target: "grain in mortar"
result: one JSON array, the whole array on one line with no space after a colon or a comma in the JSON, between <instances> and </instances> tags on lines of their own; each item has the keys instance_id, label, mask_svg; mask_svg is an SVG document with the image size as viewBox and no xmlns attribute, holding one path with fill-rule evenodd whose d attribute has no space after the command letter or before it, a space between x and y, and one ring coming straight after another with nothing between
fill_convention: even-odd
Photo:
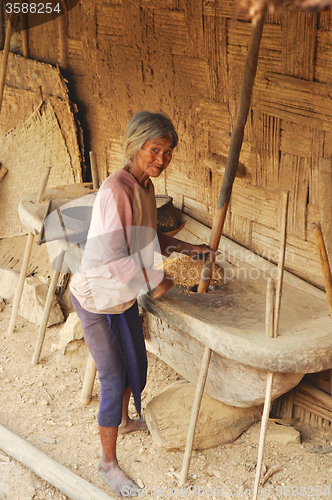
<instances>
[{"instance_id":1,"label":"grain in mortar","mask_svg":"<svg viewBox=\"0 0 332 500\"><path fill-rule=\"evenodd\" d=\"M188 293L194 286L199 284L202 270L204 264L202 261L194 260L185 255L181 255L169 258L162 263L164 274L174 280L174 284L185 288ZM215 264L214 265L211 282L212 286L217 284L223 279L223 272L222 268ZM161 264L157 267L161 268Z\"/></svg>"}]
</instances>

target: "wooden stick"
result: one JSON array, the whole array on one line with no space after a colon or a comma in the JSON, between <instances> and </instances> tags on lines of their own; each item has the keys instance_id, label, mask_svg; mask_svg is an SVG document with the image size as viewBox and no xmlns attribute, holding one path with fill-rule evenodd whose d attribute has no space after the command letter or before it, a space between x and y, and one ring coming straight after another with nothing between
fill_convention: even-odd
<instances>
[{"instance_id":1,"label":"wooden stick","mask_svg":"<svg viewBox=\"0 0 332 500\"><path fill-rule=\"evenodd\" d=\"M12 11L9 16L4 48L3 55L1 71L0 84L0 115L1 113L2 103L5 84L8 64L8 60L10 47L10 43L14 18L14 12Z\"/></svg>"},{"instance_id":2,"label":"wooden stick","mask_svg":"<svg viewBox=\"0 0 332 500\"><path fill-rule=\"evenodd\" d=\"M332 280L331 271L325 244L320 224L314 224L313 232L317 249L319 259L324 280L328 303L332 315Z\"/></svg>"},{"instance_id":3,"label":"wooden stick","mask_svg":"<svg viewBox=\"0 0 332 500\"><path fill-rule=\"evenodd\" d=\"M94 383L95 378L97 371L95 362L90 353L89 355L85 372L84 380L81 395L81 402L86 406L90 404L92 398L92 394Z\"/></svg>"},{"instance_id":4,"label":"wooden stick","mask_svg":"<svg viewBox=\"0 0 332 500\"><path fill-rule=\"evenodd\" d=\"M29 233L27 239L25 250L19 278L14 298L12 312L8 330L9 335L13 333L16 325L17 317L22 294L27 271L34 237L34 233ZM44 192L47 184L50 173L51 167L46 167L45 173L42 182L41 186L36 199L36 205L42 201Z\"/></svg>"},{"instance_id":5,"label":"wooden stick","mask_svg":"<svg viewBox=\"0 0 332 500\"><path fill-rule=\"evenodd\" d=\"M8 172L8 171L5 167L1 166L0 167L0 181L5 177Z\"/></svg>"},{"instance_id":6,"label":"wooden stick","mask_svg":"<svg viewBox=\"0 0 332 500\"><path fill-rule=\"evenodd\" d=\"M96 156L94 152L90 151L89 153L91 170L92 180L93 185L93 189L99 189L99 182L97 165Z\"/></svg>"},{"instance_id":7,"label":"wooden stick","mask_svg":"<svg viewBox=\"0 0 332 500\"><path fill-rule=\"evenodd\" d=\"M22 12L22 7L21 9L21 14L20 12L21 22L22 42L23 56L27 58L29 57L28 40L28 35L27 18L27 14ZM23 3L26 0L21 0L21 7Z\"/></svg>"},{"instance_id":8,"label":"wooden stick","mask_svg":"<svg viewBox=\"0 0 332 500\"><path fill-rule=\"evenodd\" d=\"M252 29L247 55L245 61L237 113L232 133L228 157L217 206L217 211L213 227L209 245L211 249L216 250L218 249L220 239L231 195L233 185L239 162L239 158L243 140L244 130L250 106L252 90L256 73L260 46L264 23L265 12L262 17ZM205 261L202 271L201 279L198 289L198 293L207 293L212 275L214 257L212 256Z\"/></svg>"},{"instance_id":9,"label":"wooden stick","mask_svg":"<svg viewBox=\"0 0 332 500\"><path fill-rule=\"evenodd\" d=\"M55 270L49 287L44 309L42 321L39 330L36 344L32 360L32 364L34 365L38 364L43 344L48 320L58 281L61 271L57 270L62 268L63 260L64 262L65 251L59 248L59 253L57 259L56 258Z\"/></svg>"},{"instance_id":10,"label":"wooden stick","mask_svg":"<svg viewBox=\"0 0 332 500\"><path fill-rule=\"evenodd\" d=\"M274 374L270 371L267 376L267 386L262 419L261 426L258 457L254 487L253 500L257 499L258 490L261 473L261 470L264 452L264 448L267 430L268 423L271 404L272 392L273 378Z\"/></svg>"},{"instance_id":11,"label":"wooden stick","mask_svg":"<svg viewBox=\"0 0 332 500\"><path fill-rule=\"evenodd\" d=\"M182 468L180 476L179 485L180 487L184 485L187 479L190 463L192 453L195 430L200 407L203 394L208 371L211 355L211 349L206 346L204 351L201 365L192 409L190 419L185 450Z\"/></svg>"},{"instance_id":12,"label":"wooden stick","mask_svg":"<svg viewBox=\"0 0 332 500\"><path fill-rule=\"evenodd\" d=\"M281 225L280 252L278 264L278 276L276 286L275 302L274 319L274 337L278 336L279 321L280 315L280 310L283 278L285 258L286 248L287 221L289 195L289 191L285 190L283 193L282 205L281 220Z\"/></svg>"},{"instance_id":13,"label":"wooden stick","mask_svg":"<svg viewBox=\"0 0 332 500\"><path fill-rule=\"evenodd\" d=\"M276 291L274 317L273 337L276 338L278 335L281 296L284 266L286 245L287 229L288 202L289 196L289 191L284 191L283 196L281 216L281 225L280 252L278 266L278 277ZM261 426L259 446L257 465L254 487L253 500L257 499L263 456L268 422L271 405L273 380L274 374L270 371L267 376L267 382L266 393Z\"/></svg>"},{"instance_id":14,"label":"wooden stick","mask_svg":"<svg viewBox=\"0 0 332 500\"><path fill-rule=\"evenodd\" d=\"M0 425L0 448L14 459L26 466L36 474L73 500L112 500L106 493L75 474L67 468L58 463L32 445L10 431L4 427Z\"/></svg>"},{"instance_id":15,"label":"wooden stick","mask_svg":"<svg viewBox=\"0 0 332 500\"><path fill-rule=\"evenodd\" d=\"M63 0L60 0L62 9L64 13L58 17L59 37L59 64L62 69L67 69L68 65L68 37L66 19L66 9Z\"/></svg>"},{"instance_id":16,"label":"wooden stick","mask_svg":"<svg viewBox=\"0 0 332 500\"><path fill-rule=\"evenodd\" d=\"M270 278L267 281L267 285L266 308L266 333L267 337L272 338L273 338L274 334L273 335L274 327L274 309L275 295L275 291L274 280Z\"/></svg>"}]
</instances>

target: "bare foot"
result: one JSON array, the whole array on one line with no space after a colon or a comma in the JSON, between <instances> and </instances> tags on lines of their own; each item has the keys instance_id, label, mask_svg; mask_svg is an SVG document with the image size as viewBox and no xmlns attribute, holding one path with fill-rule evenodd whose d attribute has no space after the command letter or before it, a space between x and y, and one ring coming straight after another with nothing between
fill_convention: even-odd
<instances>
[{"instance_id":1,"label":"bare foot","mask_svg":"<svg viewBox=\"0 0 332 500\"><path fill-rule=\"evenodd\" d=\"M118 434L122 434L130 432L144 430L148 430L146 423L144 419L137 419L133 420L129 418L125 423L121 423L118 428Z\"/></svg>"},{"instance_id":2,"label":"bare foot","mask_svg":"<svg viewBox=\"0 0 332 500\"><path fill-rule=\"evenodd\" d=\"M112 464L102 464L102 461L98 467L98 473L101 478L105 481L115 494L116 496L120 497L125 496L123 497L137 496L138 489L140 489L138 485L125 474L120 468L116 462Z\"/></svg>"}]
</instances>

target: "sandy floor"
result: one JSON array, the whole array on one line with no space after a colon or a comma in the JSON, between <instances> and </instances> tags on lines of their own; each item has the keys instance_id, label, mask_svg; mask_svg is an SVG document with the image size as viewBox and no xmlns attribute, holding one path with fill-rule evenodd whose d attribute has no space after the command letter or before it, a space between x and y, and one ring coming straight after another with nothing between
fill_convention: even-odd
<instances>
[{"instance_id":1,"label":"sandy floor","mask_svg":"<svg viewBox=\"0 0 332 500\"><path fill-rule=\"evenodd\" d=\"M102 489L112 497L112 493L99 477L96 470L101 454L96 418L99 400L99 380L95 384L93 399L89 407L81 406L80 395L84 371L56 365L50 348L52 343L57 343L59 327L48 328L40 364L34 367L30 364L38 327L20 318L16 332L9 338L7 330L12 307L8 304L0 315L0 423L81 477ZM253 487L258 448L250 442L247 431L233 443L220 447L193 453L189 475L189 483L193 490L191 495L187 489L182 493L176 490L184 452L166 450L157 446L148 432L132 433L119 438L118 455L120 464L127 473L142 486L153 491L143 490L142 495L148 498L176 498L181 493L183 498L200 498L241 497L241 490ZM302 443L293 445L267 444L265 450L265 463L268 468L278 464L282 464L283 470L273 475L265 486L263 498L275 498L288 495L315 498L332 496L332 453L313 453L313 449L323 451L332 444L332 431L315 431L305 424L297 424L296 428L301 431ZM67 497L8 456L0 448L0 500L59 500ZM143 395L143 407L162 389L180 377L169 367L150 354L148 383ZM130 402L130 412L134 416L134 409Z\"/></svg>"}]
</instances>

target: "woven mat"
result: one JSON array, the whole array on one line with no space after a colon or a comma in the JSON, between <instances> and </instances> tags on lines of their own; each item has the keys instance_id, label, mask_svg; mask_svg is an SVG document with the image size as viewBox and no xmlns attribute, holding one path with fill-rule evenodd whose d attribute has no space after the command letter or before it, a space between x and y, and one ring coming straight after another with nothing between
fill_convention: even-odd
<instances>
[{"instance_id":1,"label":"woven mat","mask_svg":"<svg viewBox=\"0 0 332 500\"><path fill-rule=\"evenodd\" d=\"M26 228L20 222L17 209L19 201L29 193L38 192L45 170L46 165L52 167L48 183L48 187L54 187L75 182L71 159L55 113L50 102L44 104L32 114L26 122L19 125L0 138L0 161L9 171L0 185L0 237L19 235L27 232Z\"/></svg>"},{"instance_id":2,"label":"woven mat","mask_svg":"<svg viewBox=\"0 0 332 500\"><path fill-rule=\"evenodd\" d=\"M53 166L48 184L49 187L77 182L82 182L82 173L85 167L83 161L84 152L82 142L82 132L75 117L74 109L69 99L68 90L58 68L10 53L9 57L0 122L0 162L9 172L0 184L0 238L23 234L27 232L20 222L17 207L19 201L29 193L38 192L42 177L46 166ZM3 52L0 50L0 68L2 62Z\"/></svg>"}]
</instances>

